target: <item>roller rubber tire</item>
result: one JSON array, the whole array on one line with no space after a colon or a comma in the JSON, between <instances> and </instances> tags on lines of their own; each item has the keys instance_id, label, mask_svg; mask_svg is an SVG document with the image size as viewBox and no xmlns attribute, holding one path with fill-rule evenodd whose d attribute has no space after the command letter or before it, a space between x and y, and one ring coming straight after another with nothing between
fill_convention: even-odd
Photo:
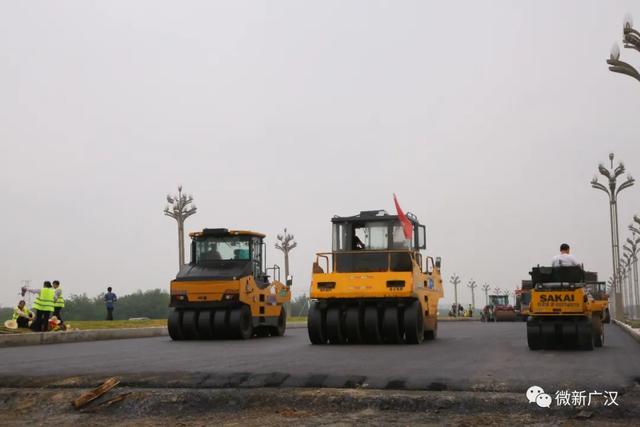
<instances>
[{"instance_id":1,"label":"roller rubber tire","mask_svg":"<svg viewBox=\"0 0 640 427\"><path fill-rule=\"evenodd\" d=\"M310 342L317 345L326 344L327 340L325 322L323 310L322 310L317 302L313 302L309 310L307 322L308 322L308 334Z\"/></svg>"},{"instance_id":2,"label":"roller rubber tire","mask_svg":"<svg viewBox=\"0 0 640 427\"><path fill-rule=\"evenodd\" d=\"M363 319L364 331L365 342L368 344L377 344L381 343L382 338L380 332L378 310L376 306L371 305L365 307Z\"/></svg>"},{"instance_id":3,"label":"roller rubber tire","mask_svg":"<svg viewBox=\"0 0 640 427\"><path fill-rule=\"evenodd\" d=\"M543 348L542 344L541 329L539 323L534 321L527 321L527 338L528 346L530 350L539 350Z\"/></svg>"},{"instance_id":4,"label":"roller rubber tire","mask_svg":"<svg viewBox=\"0 0 640 427\"><path fill-rule=\"evenodd\" d=\"M405 340L407 344L419 344L423 342L424 338L424 322L421 305L418 301L414 301L405 307L403 319L405 335Z\"/></svg>"},{"instance_id":5,"label":"roller rubber tire","mask_svg":"<svg viewBox=\"0 0 640 427\"><path fill-rule=\"evenodd\" d=\"M579 348L583 350L592 351L594 347L594 343L593 328L591 321L589 320L578 323L578 342Z\"/></svg>"},{"instance_id":6,"label":"roller rubber tire","mask_svg":"<svg viewBox=\"0 0 640 427\"><path fill-rule=\"evenodd\" d=\"M253 328L252 324L251 311L249 307L245 305L242 305L231 310L229 314L229 329L230 333L233 338L245 340L250 338L253 334Z\"/></svg>"},{"instance_id":7,"label":"roller rubber tire","mask_svg":"<svg viewBox=\"0 0 640 427\"><path fill-rule=\"evenodd\" d=\"M259 337L269 337L270 335L270 327L266 326L256 326L258 327L254 327L254 336Z\"/></svg>"},{"instance_id":8,"label":"roller rubber tire","mask_svg":"<svg viewBox=\"0 0 640 427\"><path fill-rule=\"evenodd\" d=\"M172 309L168 317L167 325L169 334L172 340L178 341L179 340L184 340L184 336L182 332L181 323L182 313L178 310Z\"/></svg>"},{"instance_id":9,"label":"roller rubber tire","mask_svg":"<svg viewBox=\"0 0 640 427\"><path fill-rule=\"evenodd\" d=\"M345 336L343 332L342 318L340 317L342 316L340 307L336 306L327 308L326 321L326 325L327 335L328 341L332 344L345 344Z\"/></svg>"},{"instance_id":10,"label":"roller rubber tire","mask_svg":"<svg viewBox=\"0 0 640 427\"><path fill-rule=\"evenodd\" d=\"M198 322L197 324L199 336L202 339L211 339L213 336L213 310L201 310L198 317Z\"/></svg>"},{"instance_id":11,"label":"roller rubber tire","mask_svg":"<svg viewBox=\"0 0 640 427\"><path fill-rule=\"evenodd\" d=\"M382 333L383 341L388 344L397 344L402 342L400 327L399 314L398 308L394 306L384 307L382 322Z\"/></svg>"},{"instance_id":12,"label":"roller rubber tire","mask_svg":"<svg viewBox=\"0 0 640 427\"><path fill-rule=\"evenodd\" d=\"M561 325L562 335L562 341L563 347L574 348L572 349L578 348L578 332L577 325L573 322L566 322Z\"/></svg>"},{"instance_id":13,"label":"roller rubber tire","mask_svg":"<svg viewBox=\"0 0 640 427\"><path fill-rule=\"evenodd\" d=\"M362 328L362 324L360 312L360 307L356 306L352 306L347 308L345 316L345 333L347 340L350 344L358 344L363 342Z\"/></svg>"},{"instance_id":14,"label":"roller rubber tire","mask_svg":"<svg viewBox=\"0 0 640 427\"><path fill-rule=\"evenodd\" d=\"M182 333L186 340L195 339L199 338L197 326L198 318L198 312L195 310L186 310L183 312L182 323Z\"/></svg>"},{"instance_id":15,"label":"roller rubber tire","mask_svg":"<svg viewBox=\"0 0 640 427\"><path fill-rule=\"evenodd\" d=\"M593 317L592 322L593 331L594 339L594 347L602 347L604 343L604 329L600 315L598 315Z\"/></svg>"},{"instance_id":16,"label":"roller rubber tire","mask_svg":"<svg viewBox=\"0 0 640 427\"><path fill-rule=\"evenodd\" d=\"M226 309L219 309L214 312L213 325L214 334L214 338L219 339L224 339L229 337L229 329L227 319L228 314Z\"/></svg>"},{"instance_id":17,"label":"roller rubber tire","mask_svg":"<svg viewBox=\"0 0 640 427\"><path fill-rule=\"evenodd\" d=\"M271 328L271 336L280 336L278 337L284 336L284 335L286 331L286 316L287 318L286 312L284 306L283 307L282 305L280 314L278 317L278 325L274 327Z\"/></svg>"},{"instance_id":18,"label":"roller rubber tire","mask_svg":"<svg viewBox=\"0 0 640 427\"><path fill-rule=\"evenodd\" d=\"M549 349L555 347L557 341L555 333L555 324L552 322L546 321L548 322L541 322L540 325L542 345L544 349Z\"/></svg>"},{"instance_id":19,"label":"roller rubber tire","mask_svg":"<svg viewBox=\"0 0 640 427\"><path fill-rule=\"evenodd\" d=\"M436 317L434 329L432 330L425 330L424 333L424 339L427 340L433 340L437 338L437 332L438 322Z\"/></svg>"}]
</instances>

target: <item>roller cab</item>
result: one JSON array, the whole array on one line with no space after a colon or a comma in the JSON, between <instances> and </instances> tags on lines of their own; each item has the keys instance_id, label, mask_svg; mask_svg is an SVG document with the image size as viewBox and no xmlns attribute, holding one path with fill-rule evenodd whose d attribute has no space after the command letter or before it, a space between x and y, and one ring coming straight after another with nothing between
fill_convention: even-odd
<instances>
[{"instance_id":1,"label":"roller cab","mask_svg":"<svg viewBox=\"0 0 640 427\"><path fill-rule=\"evenodd\" d=\"M183 266L170 284L170 311L168 326L171 338L175 340L192 339L227 338L245 339L255 335L283 336L286 326L286 314L283 304L291 300L290 279L285 283L280 282L280 271L278 266L266 267L266 247L263 234L249 231L231 230L220 228L191 233L191 262Z\"/></svg>"}]
</instances>

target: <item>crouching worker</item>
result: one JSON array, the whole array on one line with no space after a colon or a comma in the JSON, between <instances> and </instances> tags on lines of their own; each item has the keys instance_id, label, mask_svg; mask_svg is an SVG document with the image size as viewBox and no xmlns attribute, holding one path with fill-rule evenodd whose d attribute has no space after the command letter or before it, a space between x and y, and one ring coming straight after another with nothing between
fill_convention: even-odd
<instances>
[{"instance_id":1,"label":"crouching worker","mask_svg":"<svg viewBox=\"0 0 640 427\"><path fill-rule=\"evenodd\" d=\"M16 307L14 307L12 319L16 321L18 328L29 328L29 321L33 319L34 315L26 306L25 300L21 300Z\"/></svg>"}]
</instances>

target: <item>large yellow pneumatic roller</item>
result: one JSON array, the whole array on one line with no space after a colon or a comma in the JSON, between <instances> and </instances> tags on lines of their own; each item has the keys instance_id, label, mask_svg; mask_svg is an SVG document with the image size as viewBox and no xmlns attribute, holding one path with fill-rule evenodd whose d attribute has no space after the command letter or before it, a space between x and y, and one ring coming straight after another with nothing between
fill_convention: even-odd
<instances>
[{"instance_id":1,"label":"large yellow pneumatic roller","mask_svg":"<svg viewBox=\"0 0 640 427\"><path fill-rule=\"evenodd\" d=\"M406 239L403 225L398 216L388 214L384 211L364 211L354 217L333 217L333 252L317 254L314 262L310 296L313 300L308 317L308 334L312 344L401 343L419 344L425 339L435 339L437 332L437 308L439 299L444 295L440 269L440 259L421 255L420 249L425 249L425 228L414 215L407 213L413 231L410 239Z\"/></svg>"}]
</instances>

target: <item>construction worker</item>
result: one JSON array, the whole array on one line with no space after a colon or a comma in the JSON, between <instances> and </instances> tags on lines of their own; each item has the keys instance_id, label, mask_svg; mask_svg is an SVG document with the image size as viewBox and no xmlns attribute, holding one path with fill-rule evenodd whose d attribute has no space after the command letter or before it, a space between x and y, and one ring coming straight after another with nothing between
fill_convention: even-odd
<instances>
[{"instance_id":1,"label":"construction worker","mask_svg":"<svg viewBox=\"0 0 640 427\"><path fill-rule=\"evenodd\" d=\"M114 320L113 318L113 314L114 304L117 300L117 298L116 294L112 292L112 287L108 287L107 289L107 293L104 295L104 299L107 311L107 319L105 320Z\"/></svg>"},{"instance_id":2,"label":"construction worker","mask_svg":"<svg viewBox=\"0 0 640 427\"><path fill-rule=\"evenodd\" d=\"M570 254L570 246L564 242L560 247L560 254L553 257L552 262L552 267L575 266L579 265L577 258Z\"/></svg>"},{"instance_id":3,"label":"construction worker","mask_svg":"<svg viewBox=\"0 0 640 427\"><path fill-rule=\"evenodd\" d=\"M62 293L62 289L60 288L60 284L58 280L53 280L52 284L54 291L54 310L53 314L59 321L60 329L64 329L64 322L62 317L61 312L65 305L64 299Z\"/></svg>"},{"instance_id":4,"label":"construction worker","mask_svg":"<svg viewBox=\"0 0 640 427\"><path fill-rule=\"evenodd\" d=\"M48 330L49 317L54 312L54 300L55 292L50 281L45 281L42 288L39 290L24 288L24 290L37 295L32 308L36 310L35 320L32 323L31 330L45 332Z\"/></svg>"},{"instance_id":5,"label":"construction worker","mask_svg":"<svg viewBox=\"0 0 640 427\"><path fill-rule=\"evenodd\" d=\"M12 318L14 320L17 322L18 328L28 328L28 324L29 320L33 319L34 315L26 306L25 300L21 300L16 307L14 307Z\"/></svg>"}]
</instances>

